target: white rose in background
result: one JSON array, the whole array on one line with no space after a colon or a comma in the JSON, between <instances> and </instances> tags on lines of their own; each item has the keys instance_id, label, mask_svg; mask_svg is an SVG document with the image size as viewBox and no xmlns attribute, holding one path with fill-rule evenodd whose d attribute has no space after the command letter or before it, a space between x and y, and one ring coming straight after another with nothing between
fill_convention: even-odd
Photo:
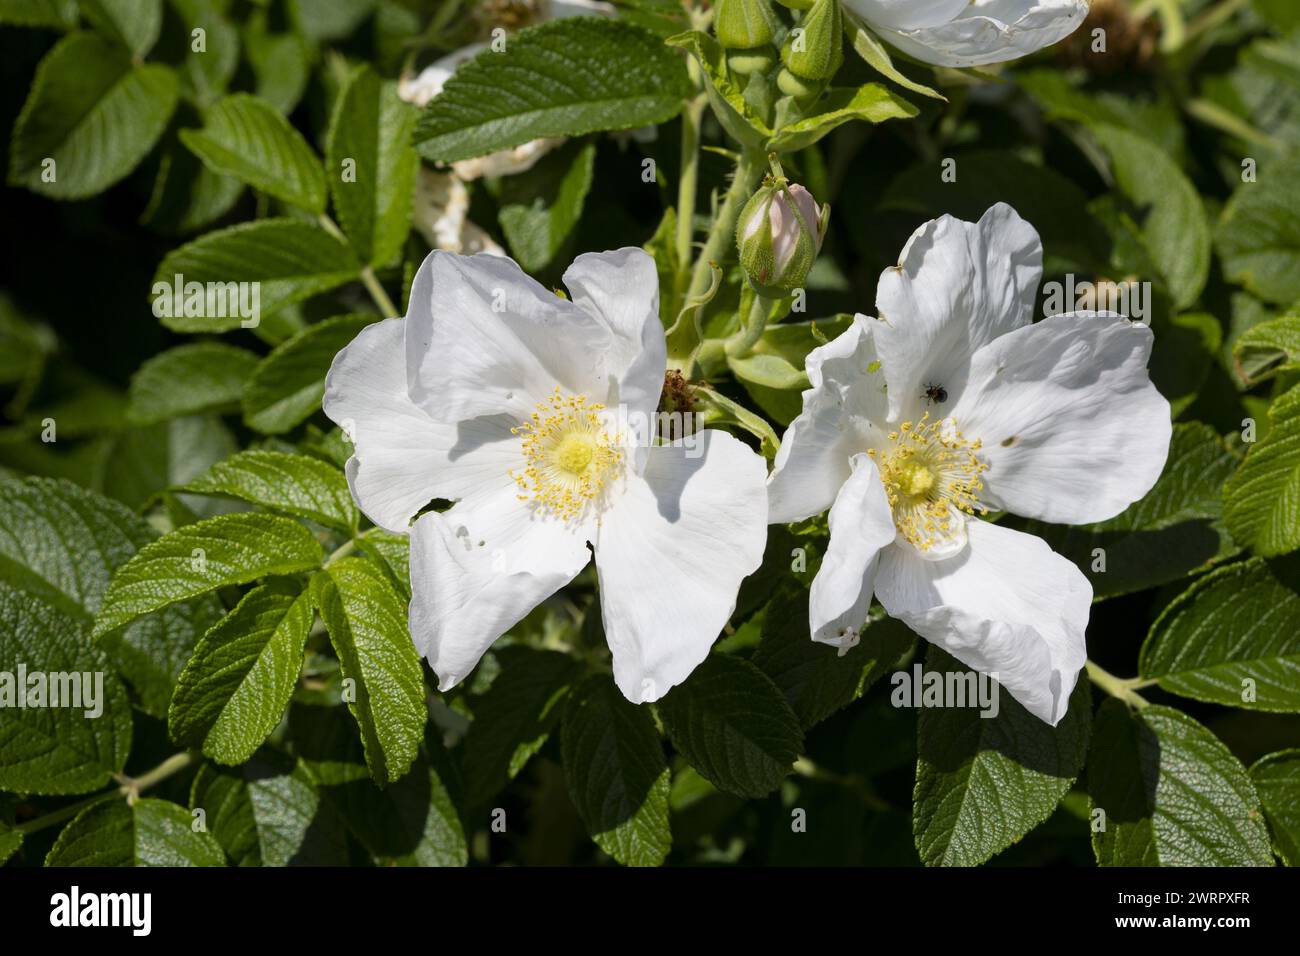
<instances>
[{"instance_id":1,"label":"white rose in background","mask_svg":"<svg viewBox=\"0 0 1300 956\"><path fill-rule=\"evenodd\" d=\"M561 137L532 140L514 148L454 163L449 172L434 170L422 165L419 172L412 216L413 224L432 248L464 254L483 252L502 256L504 252L483 229L468 219L469 198L465 183L480 178L512 175L528 171L549 151L564 142ZM488 42L471 44L440 58L413 76L405 75L398 82L398 96L421 108L438 95L459 67L488 47ZM612 16L614 11L612 6L599 0L543 0L532 13L533 24L571 16Z\"/></svg>"},{"instance_id":2,"label":"white rose in background","mask_svg":"<svg viewBox=\"0 0 1300 956\"><path fill-rule=\"evenodd\" d=\"M923 62L939 66L966 67L998 63L1020 58L1064 39L1080 25L1088 13L1088 0L843 0L844 7L890 45Z\"/></svg>"},{"instance_id":3,"label":"white rose in background","mask_svg":"<svg viewBox=\"0 0 1300 956\"><path fill-rule=\"evenodd\" d=\"M650 421L664 385L666 359L655 262L639 248L580 256L563 275L571 301L545 289L505 258L432 252L414 278L407 317L372 324L336 357L327 379L323 409L353 436L355 452L345 471L361 511L384 529L411 535L411 634L446 690L466 677L493 641L584 569L594 551L604 626L618 686L632 702L655 701L699 665L734 609L739 582L759 566L767 534L766 470L762 458L729 434L710 430L691 436L690 444L653 445L626 423ZM435 498L457 501L446 512L417 514Z\"/></svg>"},{"instance_id":4,"label":"white rose in background","mask_svg":"<svg viewBox=\"0 0 1300 956\"><path fill-rule=\"evenodd\" d=\"M919 228L877 285L877 319L858 315L849 330L810 353L805 364L812 387L803 393L803 409L786 433L769 483L770 516L774 524L801 520L830 508L830 544L809 596L812 639L846 649L856 643L874 593L886 611L972 668L992 675L1033 714L1054 725L1060 721L1086 655L1085 636L1093 588L1080 570L1037 538L978 518L997 510L1054 523L1090 523L1113 517L1148 492L1164 468L1172 429L1169 404L1152 385L1146 367L1152 344L1151 329L1112 313L1074 313L1031 323L1043 252L1037 232L1008 206L999 203L975 225L945 216Z\"/></svg>"}]
</instances>

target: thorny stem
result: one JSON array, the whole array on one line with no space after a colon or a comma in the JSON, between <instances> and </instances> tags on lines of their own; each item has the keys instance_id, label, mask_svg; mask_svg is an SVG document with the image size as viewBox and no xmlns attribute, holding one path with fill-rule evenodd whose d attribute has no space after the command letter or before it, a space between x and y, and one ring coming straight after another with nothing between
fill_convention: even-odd
<instances>
[{"instance_id":1,"label":"thorny stem","mask_svg":"<svg viewBox=\"0 0 1300 956\"><path fill-rule=\"evenodd\" d=\"M730 185L700 255L696 261L688 291L688 298L697 298L709 287L712 274L710 263L724 261L730 244L734 241L734 233L741 209L748 200L762 171L766 166L766 156L761 151L747 150L741 156Z\"/></svg>"},{"instance_id":2,"label":"thorny stem","mask_svg":"<svg viewBox=\"0 0 1300 956\"><path fill-rule=\"evenodd\" d=\"M1093 683L1112 696L1122 701L1131 708L1140 709L1150 704L1137 692L1138 689L1151 686L1156 682L1140 678L1122 679L1111 674L1089 659L1085 666L1088 676Z\"/></svg>"},{"instance_id":3,"label":"thorny stem","mask_svg":"<svg viewBox=\"0 0 1300 956\"><path fill-rule=\"evenodd\" d=\"M85 809L115 797L124 797L133 804L143 792L195 763L196 759L192 753L182 752L173 755L154 768L137 778L132 778L122 774L113 774L118 785L116 789L105 791L12 828L16 833L29 834L60 823L75 816Z\"/></svg>"},{"instance_id":4,"label":"thorny stem","mask_svg":"<svg viewBox=\"0 0 1300 956\"><path fill-rule=\"evenodd\" d=\"M691 267L692 244L699 166L699 139L700 125L706 102L705 94L701 93L688 103L682 114L681 166L678 187L676 234L677 270L675 280L675 292L678 302L684 292ZM698 76L699 68L692 58L689 63L693 80Z\"/></svg>"}]
</instances>

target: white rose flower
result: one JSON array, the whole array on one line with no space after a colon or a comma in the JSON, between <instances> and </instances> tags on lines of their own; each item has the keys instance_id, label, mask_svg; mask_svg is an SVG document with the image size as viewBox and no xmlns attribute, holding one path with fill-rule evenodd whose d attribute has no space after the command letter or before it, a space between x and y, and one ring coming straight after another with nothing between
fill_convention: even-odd
<instances>
[{"instance_id":1,"label":"white rose flower","mask_svg":"<svg viewBox=\"0 0 1300 956\"><path fill-rule=\"evenodd\" d=\"M415 276L407 317L372 324L336 357L327 379L323 409L353 437L355 451L345 470L358 507L380 527L411 535L411 636L447 690L466 677L493 641L581 571L594 550L603 619L617 685L632 702L655 701L699 665L734 610L739 582L759 566L767 534L766 469L761 457L724 431L704 431L672 444L652 444L645 438L663 388L666 360L655 263L642 249L579 256L563 276L572 302L544 288L505 258L432 252ZM434 499L456 500L450 509L414 517Z\"/></svg>"},{"instance_id":2,"label":"white rose flower","mask_svg":"<svg viewBox=\"0 0 1300 956\"><path fill-rule=\"evenodd\" d=\"M1087 0L843 0L845 6L883 39L910 56L930 64L953 67L979 66L1016 59L1058 42L1074 31L1088 14Z\"/></svg>"},{"instance_id":3,"label":"white rose flower","mask_svg":"<svg viewBox=\"0 0 1300 956\"><path fill-rule=\"evenodd\" d=\"M1084 636L1093 589L1081 571L1038 538L978 518L995 509L1049 522L1088 523L1110 518L1147 493L1164 468L1172 429L1169 404L1152 385L1146 367L1152 344L1151 329L1110 312L1058 315L1030 324L1043 260L1038 233L1008 206L999 204L974 225L946 216L920 227L878 283L876 319L859 315L845 333L809 354L806 365L812 387L803 393L803 410L786 432L768 487L772 522L795 522L830 508L830 545L809 597L812 639L846 649L856 643L874 593L887 612L973 669L990 674L1033 714L1054 725L1061 720L1086 654Z\"/></svg>"}]
</instances>

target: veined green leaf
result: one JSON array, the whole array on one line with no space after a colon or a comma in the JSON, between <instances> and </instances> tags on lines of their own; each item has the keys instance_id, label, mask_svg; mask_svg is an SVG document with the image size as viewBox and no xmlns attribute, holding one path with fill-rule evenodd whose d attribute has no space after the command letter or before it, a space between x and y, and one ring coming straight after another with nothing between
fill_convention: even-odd
<instances>
[{"instance_id":1,"label":"veined green leaf","mask_svg":"<svg viewBox=\"0 0 1300 956\"><path fill-rule=\"evenodd\" d=\"M869 83L857 88L830 89L819 101L812 111L797 121L782 127L768 142L768 149L793 152L806 148L845 123L856 120L877 124L892 119L904 119L916 116L919 109L878 83Z\"/></svg>"},{"instance_id":2,"label":"veined green leaf","mask_svg":"<svg viewBox=\"0 0 1300 956\"><path fill-rule=\"evenodd\" d=\"M405 603L379 569L362 558L343 558L312 578L312 595L341 664L344 679L355 683L347 706L360 727L366 762L375 781L383 786L404 776L416 757L427 716L420 659L408 631Z\"/></svg>"},{"instance_id":3,"label":"veined green leaf","mask_svg":"<svg viewBox=\"0 0 1300 956\"><path fill-rule=\"evenodd\" d=\"M650 33L629 24L601 18L575 17L556 20L522 31L510 39L503 52L488 49L460 67L422 114L414 135L416 147L424 157L441 163L462 160L521 145L536 138L580 135L603 130L624 129L666 122L677 114L691 89L683 62Z\"/></svg>"},{"instance_id":4,"label":"veined green leaf","mask_svg":"<svg viewBox=\"0 0 1300 956\"><path fill-rule=\"evenodd\" d=\"M270 450L255 449L242 452L215 464L207 472L175 490L199 494L229 497L348 532L357 526L358 515L343 473L330 465L309 456Z\"/></svg>"},{"instance_id":5,"label":"veined green leaf","mask_svg":"<svg viewBox=\"0 0 1300 956\"><path fill-rule=\"evenodd\" d=\"M776 789L788 774L804 743L800 721L779 688L761 671L748 661L713 653L683 683L668 693L657 706L671 741L694 768L719 789L742 796L761 797Z\"/></svg>"},{"instance_id":6,"label":"veined green leaf","mask_svg":"<svg viewBox=\"0 0 1300 956\"><path fill-rule=\"evenodd\" d=\"M157 354L142 364L132 378L128 394L127 419L134 425L147 425L173 418L208 412L223 412L238 404L244 385L258 362L258 356L248 350L215 342L199 342L179 346Z\"/></svg>"},{"instance_id":7,"label":"veined green leaf","mask_svg":"<svg viewBox=\"0 0 1300 956\"><path fill-rule=\"evenodd\" d=\"M162 65L134 65L128 52L90 32L74 32L61 39L39 64L26 104L16 121L10 145L9 182L57 199L79 199L99 193L129 174L151 149L164 130L177 102L178 86L174 72Z\"/></svg>"},{"instance_id":8,"label":"veined green leaf","mask_svg":"<svg viewBox=\"0 0 1300 956\"><path fill-rule=\"evenodd\" d=\"M175 743L200 750L218 763L238 764L248 760L277 726L287 707L302 668L304 646L313 618L310 596L285 585L269 584L250 591L233 611L206 633L180 676L169 712L169 732Z\"/></svg>"},{"instance_id":9,"label":"veined green leaf","mask_svg":"<svg viewBox=\"0 0 1300 956\"><path fill-rule=\"evenodd\" d=\"M1101 828L1094 827L1092 839L1097 861L1103 866L1227 866L1274 865L1258 796L1244 767L1216 737L1190 717L1167 707L1149 706L1131 714L1122 702L1109 698L1097 712L1086 782L1094 815L1102 810Z\"/></svg>"},{"instance_id":10,"label":"veined green leaf","mask_svg":"<svg viewBox=\"0 0 1300 956\"><path fill-rule=\"evenodd\" d=\"M319 158L299 133L268 103L250 94L236 93L224 98L208 110L202 130L187 129L180 132L181 141L215 172L235 177L261 191L317 214L325 211L326 185Z\"/></svg>"},{"instance_id":11,"label":"veined green leaf","mask_svg":"<svg viewBox=\"0 0 1300 956\"><path fill-rule=\"evenodd\" d=\"M669 770L654 723L647 709L629 703L608 678L595 677L578 688L566 707L561 737L565 773L572 800L597 845L626 866L656 866L662 863L672 845L668 816Z\"/></svg>"},{"instance_id":12,"label":"veined green leaf","mask_svg":"<svg viewBox=\"0 0 1300 956\"><path fill-rule=\"evenodd\" d=\"M144 57L154 45L158 38L162 22L162 0L77 0L83 16L94 28L106 37L120 44L128 51L138 57Z\"/></svg>"},{"instance_id":13,"label":"veined green leaf","mask_svg":"<svg viewBox=\"0 0 1300 956\"><path fill-rule=\"evenodd\" d=\"M1300 369L1300 313L1292 313L1277 319L1253 326L1240 335L1233 344L1233 358L1244 381L1251 386L1280 374Z\"/></svg>"},{"instance_id":14,"label":"veined green leaf","mask_svg":"<svg viewBox=\"0 0 1300 956\"><path fill-rule=\"evenodd\" d=\"M1300 299L1300 197L1293 186L1300 173L1300 159L1261 166L1258 181L1242 184L1224 208L1215 233L1216 246L1229 279L1243 284L1251 292L1268 301L1288 306Z\"/></svg>"},{"instance_id":15,"label":"veined green leaf","mask_svg":"<svg viewBox=\"0 0 1300 956\"><path fill-rule=\"evenodd\" d=\"M503 180L499 219L512 253L525 271L538 271L550 264L580 220L593 177L595 153L595 145L589 142L571 145L546 156L535 167L525 183L524 177L508 177Z\"/></svg>"},{"instance_id":16,"label":"veined green leaf","mask_svg":"<svg viewBox=\"0 0 1300 956\"><path fill-rule=\"evenodd\" d=\"M1228 527L1237 542L1250 545L1256 553L1265 556L1279 555L1300 548L1300 388L1293 388L1275 400L1268 412L1269 430L1262 440L1251 446L1241 467L1224 486L1224 515Z\"/></svg>"},{"instance_id":17,"label":"veined green leaf","mask_svg":"<svg viewBox=\"0 0 1300 956\"><path fill-rule=\"evenodd\" d=\"M361 261L377 265L388 264L399 252L409 230L414 182L419 163L418 156L409 144L419 112L397 96L395 85L383 81L369 66L356 71L338 97L329 130L327 152L328 182L339 222Z\"/></svg>"},{"instance_id":18,"label":"veined green leaf","mask_svg":"<svg viewBox=\"0 0 1300 956\"><path fill-rule=\"evenodd\" d=\"M226 866L226 858L220 846L209 833L193 830L191 814L182 807L164 800L145 797L132 805L117 799L96 804L83 811L63 830L44 862L48 867L195 866Z\"/></svg>"},{"instance_id":19,"label":"veined green leaf","mask_svg":"<svg viewBox=\"0 0 1300 956\"><path fill-rule=\"evenodd\" d=\"M190 597L208 593L226 585L246 583L267 576L292 574L318 568L324 556L320 545L307 528L291 519L261 513L239 513L216 516L178 529L145 546L114 574L96 619L94 635L99 638L146 614Z\"/></svg>"},{"instance_id":20,"label":"veined green leaf","mask_svg":"<svg viewBox=\"0 0 1300 956\"><path fill-rule=\"evenodd\" d=\"M313 223L292 219L264 219L208 233L168 254L159 267L154 280L155 286L166 286L173 301L176 277L181 276L182 290L190 283L213 284L223 290L231 289L233 283L254 283L257 294L261 318L284 307L358 278L361 266L349 247ZM238 307L230 307L230 293L216 297L228 306L215 315L185 315L189 310L176 307L161 316L163 324L178 332L220 332L240 327L244 320ZM245 294L235 287L236 295Z\"/></svg>"},{"instance_id":21,"label":"veined green leaf","mask_svg":"<svg viewBox=\"0 0 1300 956\"><path fill-rule=\"evenodd\" d=\"M1272 833L1274 849L1287 866L1300 865L1300 751L1295 749L1267 755L1251 766L1250 774L1261 801Z\"/></svg>"}]
</instances>

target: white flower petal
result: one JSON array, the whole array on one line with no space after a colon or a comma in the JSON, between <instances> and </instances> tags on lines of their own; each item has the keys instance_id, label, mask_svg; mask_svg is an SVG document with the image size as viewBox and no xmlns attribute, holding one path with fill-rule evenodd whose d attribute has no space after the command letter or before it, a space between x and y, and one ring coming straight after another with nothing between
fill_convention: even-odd
<instances>
[{"instance_id":1,"label":"white flower petal","mask_svg":"<svg viewBox=\"0 0 1300 956\"><path fill-rule=\"evenodd\" d=\"M1150 328L1113 314L1078 313L1054 316L1011 333L982 348L973 358L966 390L950 412L965 436L982 440L980 457L989 464L981 499L988 506L1051 522L1078 524L1109 519L1146 494L1163 471L1172 431L1170 406L1151 383L1147 369L1153 338Z\"/></svg>"},{"instance_id":2,"label":"white flower petal","mask_svg":"<svg viewBox=\"0 0 1300 956\"><path fill-rule=\"evenodd\" d=\"M959 396L968 359L981 345L1030 322L1041 272L1042 248L1037 232L1008 205L999 203L990 208L976 224L945 216L927 223L915 232L902 251L898 265L881 273L876 298L879 322L874 324L873 332L888 384L890 417L894 420L918 416L926 406L925 389L929 384L945 388L952 401Z\"/></svg>"},{"instance_id":3,"label":"white flower petal","mask_svg":"<svg viewBox=\"0 0 1300 956\"><path fill-rule=\"evenodd\" d=\"M608 327L613 337L606 363L611 387L604 401L610 409L625 405L628 412L648 417L657 409L664 382L666 347L664 332L659 316L659 280L654 259L641 249L629 247L613 251L580 255L564 273L563 280L571 295L572 301Z\"/></svg>"},{"instance_id":4,"label":"white flower petal","mask_svg":"<svg viewBox=\"0 0 1300 956\"><path fill-rule=\"evenodd\" d=\"M811 351L805 360L811 388L803 392L803 412L786 428L769 483L769 521L784 524L824 512L833 503L840 488L849 477L851 456L874 444L869 438L874 422L884 422L886 405L883 371L873 369L877 354L872 338L872 320L858 314L850 327L830 342Z\"/></svg>"},{"instance_id":5,"label":"white flower petal","mask_svg":"<svg viewBox=\"0 0 1300 956\"><path fill-rule=\"evenodd\" d=\"M357 505L377 526L404 534L411 518L433 498L459 498L485 486L512 484L508 472L521 462L519 439L500 420L480 420L455 426L434 422L407 395L404 344L405 320L393 318L370 325L336 356L326 378L323 411L354 439L354 452L345 470Z\"/></svg>"},{"instance_id":6,"label":"white flower petal","mask_svg":"<svg viewBox=\"0 0 1300 956\"><path fill-rule=\"evenodd\" d=\"M604 323L530 279L512 260L484 255L465 257L434 251L419 268L411 292L406 338L407 381L412 400L438 421L455 421L486 415L507 414L517 423L526 420L539 402L549 397L557 385L569 393L603 397L608 387L604 364L612 336Z\"/></svg>"},{"instance_id":7,"label":"white flower petal","mask_svg":"<svg viewBox=\"0 0 1300 956\"><path fill-rule=\"evenodd\" d=\"M907 30L891 29L883 23L878 25L878 31L884 39L905 53L921 61L941 66L966 67L999 63L1019 58L1056 43L1073 33L1083 21L1088 11L1087 0L973 0L967 11L949 22Z\"/></svg>"},{"instance_id":8,"label":"white flower petal","mask_svg":"<svg viewBox=\"0 0 1300 956\"><path fill-rule=\"evenodd\" d=\"M844 4L848 9L873 25L894 30L908 30L942 24L951 21L970 5L970 0L844 0Z\"/></svg>"},{"instance_id":9,"label":"white flower petal","mask_svg":"<svg viewBox=\"0 0 1300 956\"><path fill-rule=\"evenodd\" d=\"M634 703L654 701L686 678L702 660L734 610L739 584L760 565L766 538L765 466L761 458L737 439L721 431L707 430L692 437L700 442L690 453L682 444L650 447L643 475L629 474L624 492L602 518L595 547L605 634L612 652L615 681L626 697Z\"/></svg>"},{"instance_id":10,"label":"white flower petal","mask_svg":"<svg viewBox=\"0 0 1300 956\"><path fill-rule=\"evenodd\" d=\"M901 547L883 551L876 579L876 594L887 612L973 669L995 675L1002 687L1033 714L1054 726L1064 716L1073 687L1086 658L1085 632L1092 595L1091 584L1075 565L1054 552L1037 537L978 520L968 522L969 547L958 556L940 562L925 561Z\"/></svg>"},{"instance_id":11,"label":"white flower petal","mask_svg":"<svg viewBox=\"0 0 1300 956\"><path fill-rule=\"evenodd\" d=\"M411 528L411 575L410 632L417 648L439 677L439 689L446 691L466 677L492 643L549 596L572 580L590 560L585 531L535 513L529 505L518 500L512 488L469 498L443 513L430 512L420 517Z\"/></svg>"},{"instance_id":12,"label":"white flower petal","mask_svg":"<svg viewBox=\"0 0 1300 956\"><path fill-rule=\"evenodd\" d=\"M811 636L815 641L847 649L856 644L870 607L879 552L894 542L896 531L885 489L875 463L864 453L852 459L853 474L841 488L829 515L830 542L821 566L812 584L809 604Z\"/></svg>"}]
</instances>

